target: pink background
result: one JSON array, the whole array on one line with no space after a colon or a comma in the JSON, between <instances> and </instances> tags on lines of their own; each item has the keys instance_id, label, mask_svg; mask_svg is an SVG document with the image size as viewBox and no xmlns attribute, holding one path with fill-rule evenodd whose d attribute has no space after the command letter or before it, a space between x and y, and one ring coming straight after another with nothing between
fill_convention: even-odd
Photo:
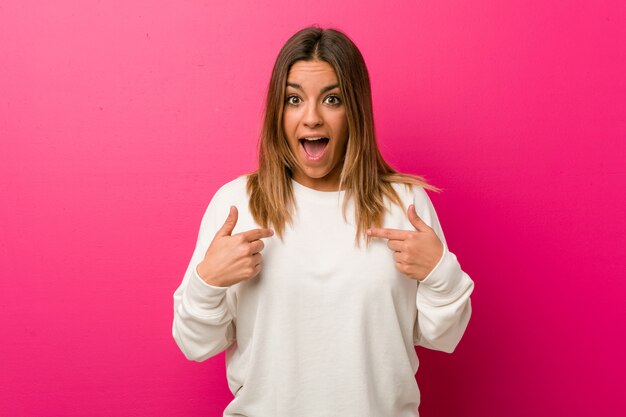
<instances>
[{"instance_id":1,"label":"pink background","mask_svg":"<svg viewBox=\"0 0 626 417\"><path fill-rule=\"evenodd\" d=\"M254 167L262 106L272 64L282 44L297 30L312 23L343 29L361 49L371 73L377 129L384 157L400 170L424 175L445 192L431 195L451 248L476 283L473 318L463 340L453 355L417 348L422 363L417 378L423 394L421 412L424 417L481 416L619 416L626 407L625 279L626 93L626 7L623 1L357 1L275 2L69 1L45 2L6 0L0 5L0 274L0 414L8 416L219 416L231 397L227 389L223 354L202 363L187 362L171 338L172 298L193 251L202 214L217 187Z\"/></svg>"}]
</instances>

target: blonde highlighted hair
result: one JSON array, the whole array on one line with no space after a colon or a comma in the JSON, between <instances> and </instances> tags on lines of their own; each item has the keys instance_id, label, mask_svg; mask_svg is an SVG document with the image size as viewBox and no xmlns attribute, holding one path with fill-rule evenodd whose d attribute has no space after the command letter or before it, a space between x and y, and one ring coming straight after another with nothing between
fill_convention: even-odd
<instances>
[{"instance_id":1,"label":"blonde highlighted hair","mask_svg":"<svg viewBox=\"0 0 626 417\"><path fill-rule=\"evenodd\" d=\"M413 184L439 193L440 189L427 183L424 177L396 172L381 156L377 143L374 125L370 82L368 72L362 56L355 44L343 33L334 29L324 29L314 26L302 29L293 35L280 50L273 69L266 98L264 120L259 140L259 168L247 176L247 190L249 197L249 209L255 221L263 227L272 227L278 237L282 239L286 224L292 224L294 201L292 183L292 174L298 168L298 163L289 146L282 127L287 77L291 66L298 61L324 61L330 64L335 71L346 108L349 135L340 178L340 189L345 191L343 214L345 220L347 203L352 198L354 202L356 227L355 245L360 247L360 236L370 243L365 231L370 227L381 227L385 216L385 198L402 208L402 203L391 183Z\"/></svg>"}]
</instances>

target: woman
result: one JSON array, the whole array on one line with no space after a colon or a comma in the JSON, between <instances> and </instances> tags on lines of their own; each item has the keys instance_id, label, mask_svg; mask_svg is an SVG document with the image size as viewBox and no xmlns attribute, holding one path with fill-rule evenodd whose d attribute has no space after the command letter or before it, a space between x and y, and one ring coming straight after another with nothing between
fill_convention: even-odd
<instances>
[{"instance_id":1,"label":"woman","mask_svg":"<svg viewBox=\"0 0 626 417\"><path fill-rule=\"evenodd\" d=\"M382 159L375 138L369 77L362 56L350 39L337 30L309 27L293 35L281 49L272 72L259 151L259 170L223 185L213 197L202 220L197 245L182 283L174 295L173 338L188 359L202 361L226 350L227 378L234 398L224 412L224 416L323 416L417 416L420 397L415 377L418 366L415 344L451 353L462 336L470 318L473 281L462 271L455 255L448 250L436 213L424 188L436 190L420 177L397 173Z\"/></svg>"}]
</instances>

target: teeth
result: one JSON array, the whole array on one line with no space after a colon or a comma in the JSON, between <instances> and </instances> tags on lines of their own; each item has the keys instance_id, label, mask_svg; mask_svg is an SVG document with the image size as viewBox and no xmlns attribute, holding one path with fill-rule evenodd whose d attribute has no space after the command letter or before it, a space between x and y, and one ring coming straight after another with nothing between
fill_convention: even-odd
<instances>
[{"instance_id":1,"label":"teeth","mask_svg":"<svg viewBox=\"0 0 626 417\"><path fill-rule=\"evenodd\" d=\"M316 138L302 138L302 140L313 141L315 141L320 140L325 138L323 137L320 137Z\"/></svg>"}]
</instances>

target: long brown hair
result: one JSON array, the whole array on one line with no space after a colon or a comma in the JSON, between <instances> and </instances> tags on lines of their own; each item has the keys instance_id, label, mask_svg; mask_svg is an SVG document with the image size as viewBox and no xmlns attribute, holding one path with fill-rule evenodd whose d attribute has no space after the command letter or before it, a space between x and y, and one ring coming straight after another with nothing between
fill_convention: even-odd
<instances>
[{"instance_id":1,"label":"long brown hair","mask_svg":"<svg viewBox=\"0 0 626 417\"><path fill-rule=\"evenodd\" d=\"M297 31L284 45L278 55L272 73L267 94L263 126L259 140L259 169L247 176L247 190L249 197L249 209L255 221L263 227L272 227L281 240L287 223L291 225L294 200L291 178L299 163L290 149L282 127L286 85L290 68L297 61L325 61L334 68L346 108L349 135L340 178L340 189L345 191L343 214L345 220L347 203L350 198L354 199L356 230L355 245L360 246L360 235L370 242L365 232L371 226L381 227L386 209L384 201L385 196L401 208L403 204L391 184L395 182L407 185L413 184L439 193L440 189L427 183L423 177L398 172L385 162L379 151L375 133L369 75L361 53L353 42L343 33L335 29L324 29L314 26Z\"/></svg>"}]
</instances>

